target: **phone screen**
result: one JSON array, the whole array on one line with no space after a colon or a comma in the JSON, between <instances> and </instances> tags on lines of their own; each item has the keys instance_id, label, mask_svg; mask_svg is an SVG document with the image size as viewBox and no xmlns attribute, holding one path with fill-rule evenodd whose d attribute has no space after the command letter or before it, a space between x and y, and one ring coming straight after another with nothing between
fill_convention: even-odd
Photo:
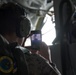
<instances>
[{"instance_id":1,"label":"phone screen","mask_svg":"<svg viewBox=\"0 0 76 75\"><path fill-rule=\"evenodd\" d=\"M36 50L39 50L40 48L40 44L42 40L42 38L41 31L39 30L34 30L36 31L31 31L31 35L32 33L31 38L31 47Z\"/></svg>"}]
</instances>

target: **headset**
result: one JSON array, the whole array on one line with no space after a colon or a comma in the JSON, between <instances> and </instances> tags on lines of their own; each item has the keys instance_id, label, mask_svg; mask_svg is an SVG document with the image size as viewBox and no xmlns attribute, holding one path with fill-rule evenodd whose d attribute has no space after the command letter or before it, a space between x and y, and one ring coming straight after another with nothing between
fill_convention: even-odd
<instances>
[{"instance_id":1,"label":"headset","mask_svg":"<svg viewBox=\"0 0 76 75\"><path fill-rule=\"evenodd\" d=\"M30 25L31 25L29 20L25 17L21 17L21 19L20 23L16 25L16 32L17 36L21 38L22 37L26 37L30 32Z\"/></svg>"},{"instance_id":2,"label":"headset","mask_svg":"<svg viewBox=\"0 0 76 75\"><path fill-rule=\"evenodd\" d=\"M14 31L19 38L25 37L29 34L30 28L30 22L28 18L24 15L24 10L22 10L22 9L18 7L18 5L11 3L6 4L8 3L3 4L0 8L0 34L13 33ZM8 75L6 74L11 75L11 71L12 73L14 69L13 68L14 64L13 61L17 63L18 74L15 75L26 75L24 74L28 75L27 65L26 63L24 54L21 50L21 49L15 47L19 44L15 43L9 44L6 44L6 41L0 37L0 74L3 75ZM6 61L6 65L5 63ZM9 66L8 64L9 62Z\"/></svg>"},{"instance_id":3,"label":"headset","mask_svg":"<svg viewBox=\"0 0 76 75\"><path fill-rule=\"evenodd\" d=\"M21 9L19 5L14 3L8 2L9 3L4 3L0 8L0 29L1 27L0 32L2 32L3 34L3 29L5 31L4 34L6 31L5 30L8 29L9 31L8 32L12 32L12 31L16 32L16 35L21 38L24 37L26 37L29 33L31 26L30 20L26 17L25 12L25 11L21 6ZM14 26L14 30L13 28Z\"/></svg>"}]
</instances>

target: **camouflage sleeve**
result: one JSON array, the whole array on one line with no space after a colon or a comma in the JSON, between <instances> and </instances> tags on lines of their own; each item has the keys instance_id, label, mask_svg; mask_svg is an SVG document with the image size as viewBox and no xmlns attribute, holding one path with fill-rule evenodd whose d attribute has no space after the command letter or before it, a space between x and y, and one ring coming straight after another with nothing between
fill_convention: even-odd
<instances>
[{"instance_id":1,"label":"camouflage sleeve","mask_svg":"<svg viewBox=\"0 0 76 75\"><path fill-rule=\"evenodd\" d=\"M52 67L47 61L48 60L46 60L38 55L34 54L28 55L29 54L25 54L28 65L29 70L29 74L32 75L58 75Z\"/></svg>"}]
</instances>

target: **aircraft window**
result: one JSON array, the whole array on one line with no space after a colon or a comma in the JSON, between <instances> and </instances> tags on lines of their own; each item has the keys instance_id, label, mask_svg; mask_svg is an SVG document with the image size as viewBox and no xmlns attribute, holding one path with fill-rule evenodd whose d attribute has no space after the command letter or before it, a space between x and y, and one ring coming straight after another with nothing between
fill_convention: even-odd
<instances>
[{"instance_id":1,"label":"aircraft window","mask_svg":"<svg viewBox=\"0 0 76 75\"><path fill-rule=\"evenodd\" d=\"M26 40L25 45L26 46L31 46L31 41L29 36Z\"/></svg>"},{"instance_id":2,"label":"aircraft window","mask_svg":"<svg viewBox=\"0 0 76 75\"><path fill-rule=\"evenodd\" d=\"M42 30L42 41L43 41L48 45L52 45L52 43L56 36L55 25L55 23L54 14L50 16L51 15L46 14L46 16L44 20L45 24L42 29L41 32ZM50 10L50 11L54 11L53 6Z\"/></svg>"},{"instance_id":3,"label":"aircraft window","mask_svg":"<svg viewBox=\"0 0 76 75\"><path fill-rule=\"evenodd\" d=\"M42 31L42 41L43 41L48 45L52 45L52 43L56 36L55 27L55 23L52 23L51 18L49 15L46 15L45 19L47 19L46 22L41 31Z\"/></svg>"},{"instance_id":4,"label":"aircraft window","mask_svg":"<svg viewBox=\"0 0 76 75\"><path fill-rule=\"evenodd\" d=\"M55 22L54 15L50 16L51 15L46 14L45 18L43 24L44 22L44 25L41 30L42 34L42 41L43 41L48 45L52 45L52 43L56 36L55 26ZM31 46L31 42L29 37L26 41L25 46ZM51 8L50 11L53 11L55 9Z\"/></svg>"}]
</instances>

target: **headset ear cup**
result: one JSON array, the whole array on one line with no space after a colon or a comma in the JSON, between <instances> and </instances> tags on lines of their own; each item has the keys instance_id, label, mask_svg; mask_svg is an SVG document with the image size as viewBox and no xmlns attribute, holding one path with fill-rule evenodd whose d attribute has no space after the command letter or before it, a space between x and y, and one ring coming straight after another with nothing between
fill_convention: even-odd
<instances>
[{"instance_id":1,"label":"headset ear cup","mask_svg":"<svg viewBox=\"0 0 76 75\"><path fill-rule=\"evenodd\" d=\"M28 21L25 19L21 21L20 24L20 33L22 37L26 37L29 33L30 29L30 25L29 21Z\"/></svg>"},{"instance_id":2,"label":"headset ear cup","mask_svg":"<svg viewBox=\"0 0 76 75\"><path fill-rule=\"evenodd\" d=\"M27 18L23 18L20 22L16 27L16 33L18 37L23 38L21 37L25 37L29 34L30 28L30 22Z\"/></svg>"}]
</instances>

